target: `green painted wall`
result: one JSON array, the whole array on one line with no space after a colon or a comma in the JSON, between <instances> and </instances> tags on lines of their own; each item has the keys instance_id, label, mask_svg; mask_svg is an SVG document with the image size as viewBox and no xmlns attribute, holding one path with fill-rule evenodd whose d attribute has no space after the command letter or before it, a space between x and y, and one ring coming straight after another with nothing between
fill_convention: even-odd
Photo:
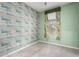
<instances>
[{"instance_id":1,"label":"green painted wall","mask_svg":"<svg viewBox=\"0 0 79 59\"><path fill-rule=\"evenodd\" d=\"M71 4L64 6L61 8L61 44L75 47L79 47L79 3L71 3Z\"/></svg>"},{"instance_id":2,"label":"green painted wall","mask_svg":"<svg viewBox=\"0 0 79 59\"><path fill-rule=\"evenodd\" d=\"M79 33L79 24L78 26L79 22L79 9L78 5L79 7L79 3L70 3L70 4L62 6L61 9L61 39L59 40L54 39L53 40L52 35L49 34L49 35L47 39L48 39L48 42L53 43L60 44L73 47L79 47L79 35L78 37ZM46 39L44 37L44 26L45 16L43 11L39 16L39 24L40 22L39 26L40 25L39 29L40 27L39 34L39 39L42 41L46 41Z\"/></svg>"},{"instance_id":3,"label":"green painted wall","mask_svg":"<svg viewBox=\"0 0 79 59\"><path fill-rule=\"evenodd\" d=\"M39 25L38 37L39 40L44 40L44 25L45 17L44 13L40 13L39 16L38 24L39 22L38 27Z\"/></svg>"}]
</instances>

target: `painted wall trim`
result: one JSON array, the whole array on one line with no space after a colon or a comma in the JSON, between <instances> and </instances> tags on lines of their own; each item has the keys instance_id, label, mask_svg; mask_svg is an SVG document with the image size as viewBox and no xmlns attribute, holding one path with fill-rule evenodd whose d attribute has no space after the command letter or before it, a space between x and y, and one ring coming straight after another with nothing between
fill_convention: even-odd
<instances>
[{"instance_id":1,"label":"painted wall trim","mask_svg":"<svg viewBox=\"0 0 79 59\"><path fill-rule=\"evenodd\" d=\"M25 46L21 48L11 52L7 54L2 56L2 57L6 57L13 54L22 50L25 48L29 48L28 47L33 45L39 42L37 41L35 42L34 42Z\"/></svg>"},{"instance_id":2,"label":"painted wall trim","mask_svg":"<svg viewBox=\"0 0 79 59\"><path fill-rule=\"evenodd\" d=\"M21 48L11 52L7 54L2 56L2 57L6 57L13 54L22 50L25 48L29 48L28 47L33 45L39 42L41 42L49 44L55 45L63 47L75 49L79 50L79 48L68 46L63 45L54 43L43 41L39 41L41 40L34 42L25 46Z\"/></svg>"},{"instance_id":3,"label":"painted wall trim","mask_svg":"<svg viewBox=\"0 0 79 59\"><path fill-rule=\"evenodd\" d=\"M59 46L69 48L75 49L79 50L79 48L69 46L65 45L58 44L49 42L43 41L38 41L41 42L46 43Z\"/></svg>"}]
</instances>

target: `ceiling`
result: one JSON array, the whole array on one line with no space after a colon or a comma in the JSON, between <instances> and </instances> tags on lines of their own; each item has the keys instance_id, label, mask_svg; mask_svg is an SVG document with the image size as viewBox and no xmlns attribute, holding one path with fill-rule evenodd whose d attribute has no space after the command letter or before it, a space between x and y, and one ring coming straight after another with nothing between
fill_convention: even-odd
<instances>
[{"instance_id":1,"label":"ceiling","mask_svg":"<svg viewBox=\"0 0 79 59\"><path fill-rule=\"evenodd\" d=\"M47 2L47 5L45 5L45 2L26 2L27 5L39 12L43 12L43 11L47 10L61 6L65 5L66 4L71 3L69 2Z\"/></svg>"}]
</instances>

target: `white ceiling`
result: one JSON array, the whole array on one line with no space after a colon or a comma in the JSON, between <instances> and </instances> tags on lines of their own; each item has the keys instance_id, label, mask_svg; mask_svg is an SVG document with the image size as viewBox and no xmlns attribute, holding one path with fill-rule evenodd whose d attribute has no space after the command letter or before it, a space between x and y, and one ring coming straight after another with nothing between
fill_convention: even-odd
<instances>
[{"instance_id":1,"label":"white ceiling","mask_svg":"<svg viewBox=\"0 0 79 59\"><path fill-rule=\"evenodd\" d=\"M54 8L65 5L66 4L71 3L69 2L47 2L47 5L45 7L44 3L46 2L26 2L26 4L34 9L39 12L40 12Z\"/></svg>"}]
</instances>

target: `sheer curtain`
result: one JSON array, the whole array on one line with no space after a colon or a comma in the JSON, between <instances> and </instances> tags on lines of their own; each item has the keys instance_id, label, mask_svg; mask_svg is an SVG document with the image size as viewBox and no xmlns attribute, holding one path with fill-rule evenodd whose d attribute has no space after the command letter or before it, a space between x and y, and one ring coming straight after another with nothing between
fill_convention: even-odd
<instances>
[{"instance_id":1,"label":"sheer curtain","mask_svg":"<svg viewBox=\"0 0 79 59\"><path fill-rule=\"evenodd\" d=\"M56 11L58 12L52 12L45 15L45 33L44 37L47 38L48 38L48 35L51 34L52 35L54 39L58 39L59 41L60 37L60 11Z\"/></svg>"}]
</instances>

